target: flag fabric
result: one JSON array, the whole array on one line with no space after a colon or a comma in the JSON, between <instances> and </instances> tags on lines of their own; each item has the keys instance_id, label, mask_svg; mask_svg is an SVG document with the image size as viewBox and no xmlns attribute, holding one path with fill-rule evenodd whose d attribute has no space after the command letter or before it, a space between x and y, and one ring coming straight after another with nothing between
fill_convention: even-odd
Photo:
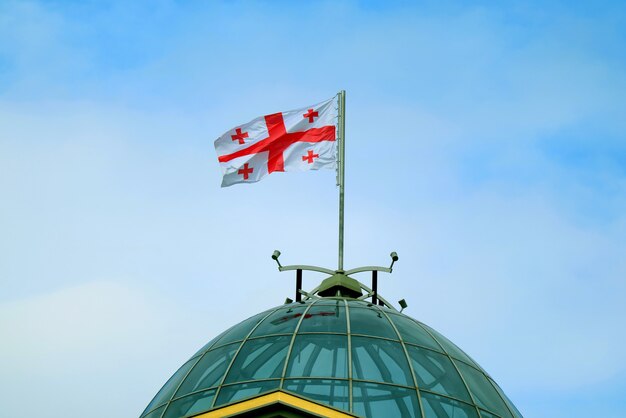
<instances>
[{"instance_id":1,"label":"flag fabric","mask_svg":"<svg viewBox=\"0 0 626 418\"><path fill-rule=\"evenodd\" d=\"M337 95L335 97L315 105L299 109L262 116L227 131L215 141L214 145L223 174L222 188L239 183L253 183L274 172L316 170L322 168L336 169L337 156L337 126L338 108Z\"/></svg>"}]
</instances>

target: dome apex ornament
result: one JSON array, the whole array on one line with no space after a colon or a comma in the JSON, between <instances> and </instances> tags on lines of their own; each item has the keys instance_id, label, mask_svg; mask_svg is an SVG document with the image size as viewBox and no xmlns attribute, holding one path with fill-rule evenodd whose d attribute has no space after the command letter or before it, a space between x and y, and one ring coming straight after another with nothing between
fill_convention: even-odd
<instances>
[{"instance_id":1,"label":"dome apex ornament","mask_svg":"<svg viewBox=\"0 0 626 418\"><path fill-rule=\"evenodd\" d=\"M391 263L389 267L375 266L366 266L354 268L346 271L341 269L335 270L317 266L307 265L292 265L284 266L280 263L279 258L281 254L280 250L275 250L271 257L278 265L279 272L288 271L296 271L296 282L295 301L298 302L302 301L302 295L307 300L312 298L327 297L336 297L349 298L363 300L371 297L371 303L387 307L396 310L393 306L378 294L378 272L392 273L394 264L399 258L395 251L390 253ZM331 275L319 285L311 291L307 292L302 289L302 272L306 270ZM349 275L364 272L372 272L372 285L371 289ZM402 309L407 307L400 303Z\"/></svg>"}]
</instances>

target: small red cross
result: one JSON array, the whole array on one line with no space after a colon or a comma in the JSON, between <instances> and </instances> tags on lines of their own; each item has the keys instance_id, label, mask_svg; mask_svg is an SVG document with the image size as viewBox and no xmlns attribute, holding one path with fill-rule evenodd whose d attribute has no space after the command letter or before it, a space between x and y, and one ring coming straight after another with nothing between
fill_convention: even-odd
<instances>
[{"instance_id":1,"label":"small red cross","mask_svg":"<svg viewBox=\"0 0 626 418\"><path fill-rule=\"evenodd\" d=\"M249 174L253 172L254 170L253 168L249 168L248 163L245 163L243 167L243 168L238 170L238 174L243 175L244 180L248 180L249 178Z\"/></svg>"},{"instance_id":2,"label":"small red cross","mask_svg":"<svg viewBox=\"0 0 626 418\"><path fill-rule=\"evenodd\" d=\"M234 141L238 140L239 142L239 144L244 144L244 138L248 138L248 134L247 132L243 132L242 133L241 128L236 128L236 133L235 135L231 135L232 140Z\"/></svg>"},{"instance_id":3,"label":"small red cross","mask_svg":"<svg viewBox=\"0 0 626 418\"><path fill-rule=\"evenodd\" d=\"M319 158L319 154L314 154L312 150L308 150L308 155L304 156L302 156L302 161L306 161L309 163L307 164L312 164L315 158Z\"/></svg>"},{"instance_id":4,"label":"small red cross","mask_svg":"<svg viewBox=\"0 0 626 418\"><path fill-rule=\"evenodd\" d=\"M314 109L308 109L308 112L305 114L303 114L303 117L309 119L309 123L313 123L314 122L314 118L319 116L318 112L313 110Z\"/></svg>"}]
</instances>

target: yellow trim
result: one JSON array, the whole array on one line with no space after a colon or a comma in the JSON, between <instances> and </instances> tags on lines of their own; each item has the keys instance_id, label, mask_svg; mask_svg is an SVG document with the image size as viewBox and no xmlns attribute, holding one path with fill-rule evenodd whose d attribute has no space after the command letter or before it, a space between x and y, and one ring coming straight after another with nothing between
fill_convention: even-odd
<instances>
[{"instance_id":1,"label":"yellow trim","mask_svg":"<svg viewBox=\"0 0 626 418\"><path fill-rule=\"evenodd\" d=\"M277 403L281 403L310 413L317 414L322 417L333 418L350 418L355 416L346 412L341 412L333 408L316 403L279 390L274 392L226 406L196 416L193 418L224 418L234 416L241 413L251 411Z\"/></svg>"}]
</instances>

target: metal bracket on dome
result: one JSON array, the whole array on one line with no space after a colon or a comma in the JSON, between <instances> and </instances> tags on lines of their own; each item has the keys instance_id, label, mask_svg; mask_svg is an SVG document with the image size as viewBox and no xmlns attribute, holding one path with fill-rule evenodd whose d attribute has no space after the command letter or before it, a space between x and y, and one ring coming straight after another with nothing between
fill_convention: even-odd
<instances>
[{"instance_id":1,"label":"metal bracket on dome","mask_svg":"<svg viewBox=\"0 0 626 418\"><path fill-rule=\"evenodd\" d=\"M279 269L280 272L287 271L299 270L303 270L314 271L329 274L335 274L337 272L326 268L308 265L290 265L288 266L280 266Z\"/></svg>"},{"instance_id":2,"label":"metal bracket on dome","mask_svg":"<svg viewBox=\"0 0 626 418\"><path fill-rule=\"evenodd\" d=\"M301 295L305 296L305 300L312 299L321 299L320 297L316 296L317 295L305 291L301 289L298 291Z\"/></svg>"},{"instance_id":3,"label":"metal bracket on dome","mask_svg":"<svg viewBox=\"0 0 626 418\"><path fill-rule=\"evenodd\" d=\"M364 290L368 292L368 294L372 295L372 304L377 304L376 298L377 299L381 302L378 304L386 306L397 311L397 309L387 301L379 295L378 295L376 291L372 289L370 289L366 286L361 284Z\"/></svg>"},{"instance_id":4,"label":"metal bracket on dome","mask_svg":"<svg viewBox=\"0 0 626 418\"><path fill-rule=\"evenodd\" d=\"M312 298L318 298L317 294L321 292L326 292L323 296L333 296L330 292L337 291L337 296L346 296L361 300L372 297L372 304L384 305L392 309L396 309L390 303L378 295L378 291L377 280L379 271L388 273L392 273L394 263L398 260L398 256L396 252L391 252L390 256L392 260L390 267L372 266L367 266L351 269L346 271L340 270L333 270L321 267L309 265L296 265L282 266L279 260L281 252L275 249L271 257L276 261L280 272L296 270L296 289L295 296L296 302L301 302L303 294L306 300ZM302 288L302 270L318 272L330 275L330 277L326 279L318 286L310 292L305 292ZM372 287L371 289L356 280L349 277L350 274L372 271ZM365 291L367 295L362 295L361 290Z\"/></svg>"}]
</instances>

